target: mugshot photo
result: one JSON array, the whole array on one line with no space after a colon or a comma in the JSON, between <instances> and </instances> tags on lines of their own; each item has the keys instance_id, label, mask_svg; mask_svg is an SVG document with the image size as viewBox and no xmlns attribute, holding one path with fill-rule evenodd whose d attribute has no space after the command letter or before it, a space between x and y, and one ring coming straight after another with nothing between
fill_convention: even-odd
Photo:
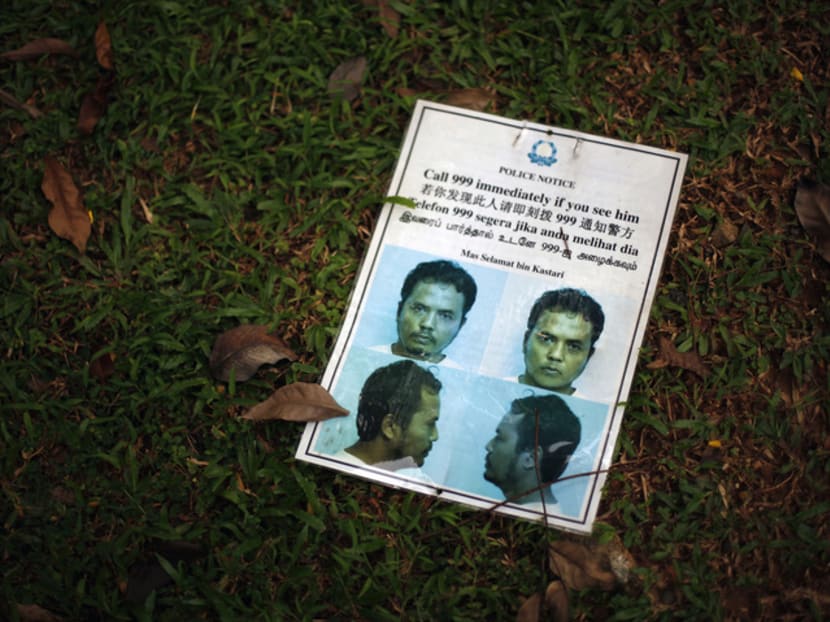
<instances>
[{"instance_id":1,"label":"mugshot photo","mask_svg":"<svg viewBox=\"0 0 830 622\"><path fill-rule=\"evenodd\" d=\"M350 412L348 416L329 420L319 424L314 450L343 464L384 470L397 476L440 487L449 467L448 452L441 452L440 447L451 442L441 433L449 420L457 415L463 402L463 391L458 391L466 382L467 372L364 348L353 348L332 391L333 398Z\"/></svg>"},{"instance_id":2,"label":"mugshot photo","mask_svg":"<svg viewBox=\"0 0 830 622\"><path fill-rule=\"evenodd\" d=\"M457 417L447 409L441 426L444 442L435 448L434 465L441 465L444 487L491 500L495 503L506 501L540 510L543 502L548 512L576 518L585 509L592 478L588 474L596 470L612 409L608 405L579 399L498 379L478 376L466 379L466 385L455 388L466 398L454 400L452 408L459 409ZM455 390L449 379L445 390L449 394ZM551 485L540 486L545 481Z\"/></svg>"},{"instance_id":3,"label":"mugshot photo","mask_svg":"<svg viewBox=\"0 0 830 622\"><path fill-rule=\"evenodd\" d=\"M427 363L460 369L477 369L480 365L486 343L491 330L494 310L499 303L507 274L501 271L388 245L383 251L365 300L355 333L354 345Z\"/></svg>"},{"instance_id":4,"label":"mugshot photo","mask_svg":"<svg viewBox=\"0 0 830 622\"><path fill-rule=\"evenodd\" d=\"M636 301L619 296L594 292L588 287L584 288L527 275L510 274L505 285L503 298L496 312L494 321L501 329L491 333L479 371L483 374L565 395L603 402L612 402L623 375L629 347L627 340L636 319Z\"/></svg>"}]
</instances>

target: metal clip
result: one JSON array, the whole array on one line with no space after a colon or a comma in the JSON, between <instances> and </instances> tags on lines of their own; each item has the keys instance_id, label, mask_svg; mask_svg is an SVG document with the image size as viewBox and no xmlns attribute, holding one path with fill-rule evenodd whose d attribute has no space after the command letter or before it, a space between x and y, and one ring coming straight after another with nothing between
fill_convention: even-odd
<instances>
[{"instance_id":1,"label":"metal clip","mask_svg":"<svg viewBox=\"0 0 830 622\"><path fill-rule=\"evenodd\" d=\"M521 123L523 124L522 125L520 131L519 131L514 139L513 143L513 147L517 147L516 146L524 135L527 126L527 122L526 120Z\"/></svg>"}]
</instances>

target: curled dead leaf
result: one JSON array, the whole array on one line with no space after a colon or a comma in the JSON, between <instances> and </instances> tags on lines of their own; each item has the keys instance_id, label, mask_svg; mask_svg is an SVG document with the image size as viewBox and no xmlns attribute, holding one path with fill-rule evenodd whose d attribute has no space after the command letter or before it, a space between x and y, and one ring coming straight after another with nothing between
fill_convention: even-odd
<instances>
[{"instance_id":1,"label":"curled dead leaf","mask_svg":"<svg viewBox=\"0 0 830 622\"><path fill-rule=\"evenodd\" d=\"M106 24L102 21L97 27L94 38L97 59L102 68L109 70L114 70L114 60L110 36Z\"/></svg>"},{"instance_id":2,"label":"curled dead leaf","mask_svg":"<svg viewBox=\"0 0 830 622\"><path fill-rule=\"evenodd\" d=\"M581 590L592 588L597 588L608 591L614 588L617 583L617 578L611 567L607 552L601 548L572 541L557 541L550 544L549 551L549 564L551 569L568 589Z\"/></svg>"},{"instance_id":3,"label":"curled dead leaf","mask_svg":"<svg viewBox=\"0 0 830 622\"><path fill-rule=\"evenodd\" d=\"M91 134L98 122L103 116L109 104L109 95L115 80L115 74L112 72L108 72L99 78L96 88L93 92L85 95L81 105L77 127L83 134L87 135Z\"/></svg>"},{"instance_id":4,"label":"curled dead leaf","mask_svg":"<svg viewBox=\"0 0 830 622\"><path fill-rule=\"evenodd\" d=\"M830 186L807 180L802 180L798 185L796 193L794 206L799 221L807 233L813 237L818 251L826 261L830 262Z\"/></svg>"},{"instance_id":5,"label":"curled dead leaf","mask_svg":"<svg viewBox=\"0 0 830 622\"><path fill-rule=\"evenodd\" d=\"M359 96L361 87L366 74L368 65L365 57L361 56L343 61L332 73L329 79L327 89L330 95L341 96L348 101L352 101Z\"/></svg>"},{"instance_id":6,"label":"curled dead leaf","mask_svg":"<svg viewBox=\"0 0 830 622\"><path fill-rule=\"evenodd\" d=\"M348 415L349 411L341 407L334 399L325 388L318 384L310 383L296 382L280 388L264 401L249 409L242 417L244 419L258 421L277 419L301 422L322 421L336 417Z\"/></svg>"},{"instance_id":7,"label":"curled dead leaf","mask_svg":"<svg viewBox=\"0 0 830 622\"><path fill-rule=\"evenodd\" d=\"M481 88L467 88L465 89L448 91L447 104L460 107L474 110L483 111L495 105L495 98L487 89Z\"/></svg>"},{"instance_id":8,"label":"curled dead leaf","mask_svg":"<svg viewBox=\"0 0 830 622\"><path fill-rule=\"evenodd\" d=\"M647 364L647 368L652 369L659 369L668 366L679 367L693 372L703 379L708 376L709 371L699 354L693 351L682 353L677 350L670 338L661 335L660 340L660 353L659 358Z\"/></svg>"},{"instance_id":9,"label":"curled dead leaf","mask_svg":"<svg viewBox=\"0 0 830 622\"><path fill-rule=\"evenodd\" d=\"M82 204L80 194L71 176L59 162L51 156L46 156L44 160L45 170L41 188L45 196L54 205L48 216L49 225L59 237L70 240L81 253L85 252L87 242L91 233L91 222L89 214Z\"/></svg>"},{"instance_id":10,"label":"curled dead leaf","mask_svg":"<svg viewBox=\"0 0 830 622\"><path fill-rule=\"evenodd\" d=\"M60 39L54 38L42 38L30 42L18 49L0 54L0 59L5 59L11 61L19 61L35 59L47 54L67 55L77 57L78 54L71 45Z\"/></svg>"},{"instance_id":11,"label":"curled dead leaf","mask_svg":"<svg viewBox=\"0 0 830 622\"><path fill-rule=\"evenodd\" d=\"M209 360L211 372L216 379L227 382L231 376L231 371L235 369L235 380L241 382L250 379L262 365L273 364L286 359L290 361L296 360L296 355L277 337L268 333L268 327L261 325L242 325L222 333L215 341Z\"/></svg>"}]
</instances>

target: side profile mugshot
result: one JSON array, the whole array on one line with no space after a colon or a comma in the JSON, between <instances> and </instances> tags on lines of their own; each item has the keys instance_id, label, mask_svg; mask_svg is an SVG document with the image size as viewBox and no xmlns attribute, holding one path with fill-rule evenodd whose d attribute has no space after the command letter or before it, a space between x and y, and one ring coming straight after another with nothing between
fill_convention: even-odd
<instances>
[{"instance_id":1,"label":"side profile mugshot","mask_svg":"<svg viewBox=\"0 0 830 622\"><path fill-rule=\"evenodd\" d=\"M603 330L605 319L601 306L590 296L582 290L565 288L545 292L536 300L529 314L523 340L524 372L518 376L519 382L570 395L577 391L573 383L582 373L595 351L595 345Z\"/></svg>"},{"instance_id":2,"label":"side profile mugshot","mask_svg":"<svg viewBox=\"0 0 830 622\"><path fill-rule=\"evenodd\" d=\"M372 372L364 383L359 396L356 420L359 441L341 451L337 456L353 463L369 465L394 471L411 470L403 474L419 477L418 469L422 466L433 445L438 439L437 423L440 415L440 398L441 382L430 372L409 359L381 367Z\"/></svg>"},{"instance_id":3,"label":"side profile mugshot","mask_svg":"<svg viewBox=\"0 0 830 622\"><path fill-rule=\"evenodd\" d=\"M486 452L484 478L499 487L507 500L519 504L543 502L549 506L558 503L549 486L561 476L581 439L581 423L564 401L554 394L524 397L513 401L510 408L498 424L494 437L487 443Z\"/></svg>"}]
</instances>

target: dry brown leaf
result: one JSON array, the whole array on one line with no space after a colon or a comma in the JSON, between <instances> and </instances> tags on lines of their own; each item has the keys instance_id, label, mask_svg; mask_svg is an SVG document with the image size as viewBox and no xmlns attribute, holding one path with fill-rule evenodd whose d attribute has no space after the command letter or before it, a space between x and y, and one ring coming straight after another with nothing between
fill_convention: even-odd
<instances>
[{"instance_id":1,"label":"dry brown leaf","mask_svg":"<svg viewBox=\"0 0 830 622\"><path fill-rule=\"evenodd\" d=\"M400 14L389 4L388 0L363 0L364 5L370 7L377 7L379 11L381 25L388 36L393 39L397 37L399 32Z\"/></svg>"},{"instance_id":2,"label":"dry brown leaf","mask_svg":"<svg viewBox=\"0 0 830 622\"><path fill-rule=\"evenodd\" d=\"M71 176L59 162L51 156L44 157L45 170L42 185L42 190L45 196L54 205L48 216L49 225L59 237L70 240L78 248L79 252L84 253L91 231L91 224L89 214L81 202L80 193Z\"/></svg>"},{"instance_id":3,"label":"dry brown leaf","mask_svg":"<svg viewBox=\"0 0 830 622\"><path fill-rule=\"evenodd\" d=\"M277 419L300 422L317 421L322 421L336 417L348 415L349 411L341 407L334 399L327 390L318 384L297 382L282 387L276 391L267 399L248 410L241 418L257 421Z\"/></svg>"},{"instance_id":4,"label":"dry brown leaf","mask_svg":"<svg viewBox=\"0 0 830 622\"><path fill-rule=\"evenodd\" d=\"M359 96L362 83L365 77L368 65L365 57L359 56L345 61L338 66L332 73L328 82L328 91L330 95L341 96L348 101L352 101Z\"/></svg>"},{"instance_id":5,"label":"dry brown leaf","mask_svg":"<svg viewBox=\"0 0 830 622\"><path fill-rule=\"evenodd\" d=\"M111 39L106 24L102 21L98 26L95 33L94 39L96 51L96 56L99 63L104 69L110 70L114 70L114 58L111 43Z\"/></svg>"},{"instance_id":6,"label":"dry brown leaf","mask_svg":"<svg viewBox=\"0 0 830 622\"><path fill-rule=\"evenodd\" d=\"M394 39L398 36L400 23L400 14L393 8L389 4L388 0L379 0L378 4L380 15L380 21L382 26L389 37Z\"/></svg>"},{"instance_id":7,"label":"dry brown leaf","mask_svg":"<svg viewBox=\"0 0 830 622\"><path fill-rule=\"evenodd\" d=\"M483 88L469 88L465 89L448 91L447 104L460 107L474 110L483 111L495 104L494 96L487 90Z\"/></svg>"},{"instance_id":8,"label":"dry brown leaf","mask_svg":"<svg viewBox=\"0 0 830 622\"><path fill-rule=\"evenodd\" d=\"M545 604L551 616L553 622L568 622L569 616L569 603L567 590L564 584L561 580L555 580L550 583L546 589L545 596Z\"/></svg>"},{"instance_id":9,"label":"dry brown leaf","mask_svg":"<svg viewBox=\"0 0 830 622\"><path fill-rule=\"evenodd\" d=\"M78 123L78 128L82 133L87 135L91 134L95 127L106 111L109 103L109 94L114 83L115 75L112 71L100 76L94 92L85 95L80 108Z\"/></svg>"},{"instance_id":10,"label":"dry brown leaf","mask_svg":"<svg viewBox=\"0 0 830 622\"><path fill-rule=\"evenodd\" d=\"M42 38L30 42L18 49L0 54L0 59L5 59L11 61L18 61L34 59L46 54L53 54L66 55L77 57L78 55L74 48L63 40L55 38Z\"/></svg>"},{"instance_id":11,"label":"dry brown leaf","mask_svg":"<svg viewBox=\"0 0 830 622\"><path fill-rule=\"evenodd\" d=\"M17 613L21 621L22 622L62 622L63 618L35 604L17 604Z\"/></svg>"},{"instance_id":12,"label":"dry brown leaf","mask_svg":"<svg viewBox=\"0 0 830 622\"><path fill-rule=\"evenodd\" d=\"M544 594L540 593L533 594L522 604L517 615L516 622L538 622L542 620L554 622L568 622L569 616L569 604L567 590L561 580L554 580L548 586Z\"/></svg>"},{"instance_id":13,"label":"dry brown leaf","mask_svg":"<svg viewBox=\"0 0 830 622\"><path fill-rule=\"evenodd\" d=\"M537 592L525 600L517 613L516 622L538 622L541 618L542 601L543 597L542 594Z\"/></svg>"},{"instance_id":14,"label":"dry brown leaf","mask_svg":"<svg viewBox=\"0 0 830 622\"><path fill-rule=\"evenodd\" d=\"M549 561L551 570L559 577L568 589L581 590L591 588L597 588L608 591L614 588L617 582L617 578L611 568L607 553L602 549L571 541L557 541L552 543L549 548Z\"/></svg>"},{"instance_id":15,"label":"dry brown leaf","mask_svg":"<svg viewBox=\"0 0 830 622\"><path fill-rule=\"evenodd\" d=\"M670 338L661 335L660 340L660 353L659 358L646 365L648 369L659 369L668 366L679 367L693 372L702 378L707 378L709 371L701 357L695 352L679 353Z\"/></svg>"},{"instance_id":16,"label":"dry brown leaf","mask_svg":"<svg viewBox=\"0 0 830 622\"><path fill-rule=\"evenodd\" d=\"M728 246L735 242L738 236L738 227L733 223L727 220L722 220L717 226L713 232L711 237L713 245L720 249Z\"/></svg>"},{"instance_id":17,"label":"dry brown leaf","mask_svg":"<svg viewBox=\"0 0 830 622\"><path fill-rule=\"evenodd\" d=\"M36 107L19 101L12 95L1 89L0 90L0 101L13 108L25 111L28 114L33 118L37 119L43 116L43 113Z\"/></svg>"},{"instance_id":18,"label":"dry brown leaf","mask_svg":"<svg viewBox=\"0 0 830 622\"><path fill-rule=\"evenodd\" d=\"M99 382L104 383L114 372L115 355L110 352L107 352L95 359L90 364L89 371L90 375L97 379Z\"/></svg>"},{"instance_id":19,"label":"dry brown leaf","mask_svg":"<svg viewBox=\"0 0 830 622\"><path fill-rule=\"evenodd\" d=\"M263 364L273 364L286 359L290 361L296 360L296 355L277 337L268 333L268 327L261 325L241 325L220 335L216 340L210 356L209 366L214 377L222 381L228 381L231 376L231 370L235 368L235 380L241 382L250 379Z\"/></svg>"},{"instance_id":20,"label":"dry brown leaf","mask_svg":"<svg viewBox=\"0 0 830 622\"><path fill-rule=\"evenodd\" d=\"M830 262L830 186L824 184L806 180L802 180L798 185L795 198L795 211L800 222L804 228L815 240L818 251L826 261Z\"/></svg>"}]
</instances>

